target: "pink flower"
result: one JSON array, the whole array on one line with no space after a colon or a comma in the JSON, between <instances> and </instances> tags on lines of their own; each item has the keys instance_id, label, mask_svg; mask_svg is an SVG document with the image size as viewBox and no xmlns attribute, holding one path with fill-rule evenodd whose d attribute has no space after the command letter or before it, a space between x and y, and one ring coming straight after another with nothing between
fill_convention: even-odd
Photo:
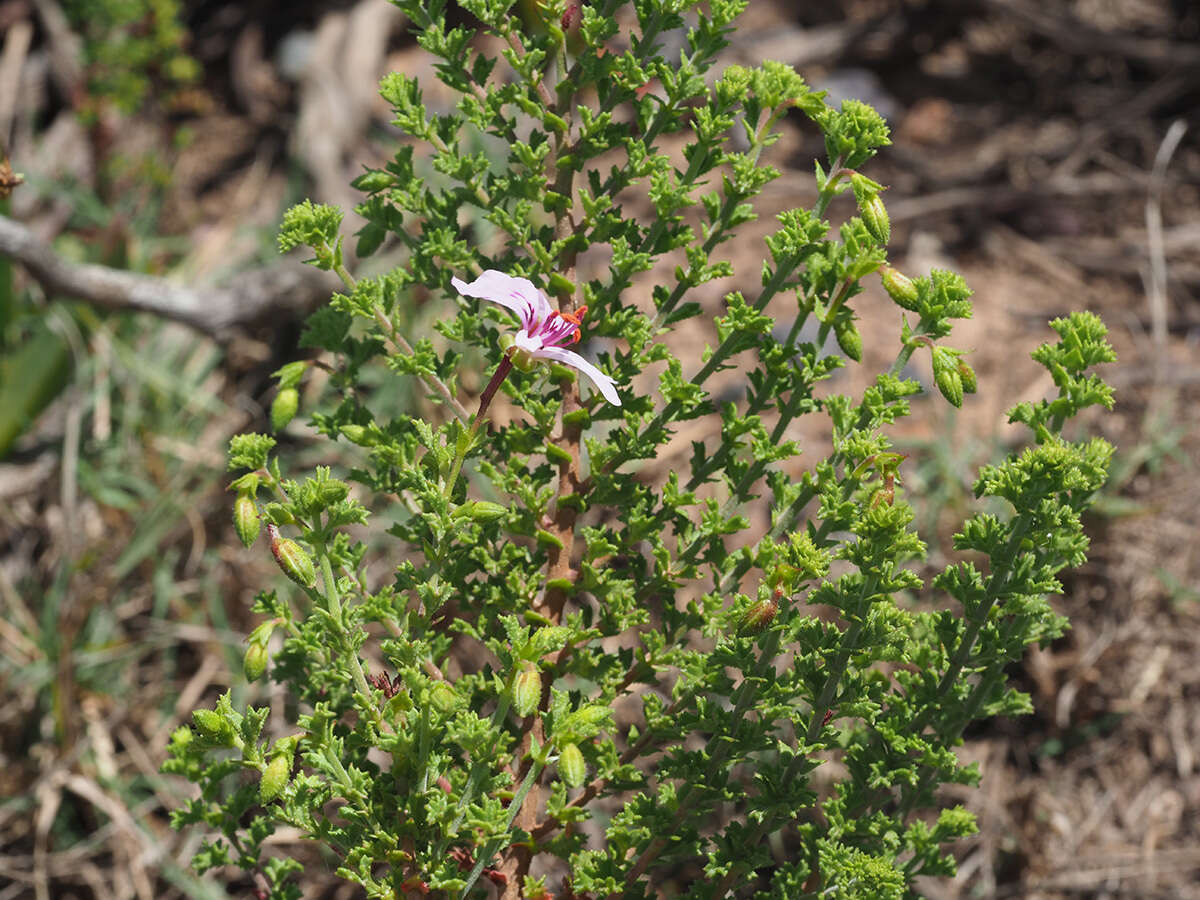
<instances>
[{"instance_id":1,"label":"pink flower","mask_svg":"<svg viewBox=\"0 0 1200 900\"><path fill-rule=\"evenodd\" d=\"M521 328L515 337L513 347L536 359L548 359L576 368L588 377L607 400L617 406L621 405L615 381L577 353L564 347L578 341L581 335L580 324L587 307L583 307L576 313L561 313L553 308L543 293L531 282L524 278L511 276L496 270L486 270L470 284L452 277L452 284L462 295L491 301L510 309L520 318Z\"/></svg>"}]
</instances>

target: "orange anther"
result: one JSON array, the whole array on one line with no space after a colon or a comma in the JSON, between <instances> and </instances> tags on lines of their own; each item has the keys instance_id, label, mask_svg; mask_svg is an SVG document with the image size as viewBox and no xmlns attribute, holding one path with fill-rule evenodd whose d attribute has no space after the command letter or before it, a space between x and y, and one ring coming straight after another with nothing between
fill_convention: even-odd
<instances>
[{"instance_id":1,"label":"orange anther","mask_svg":"<svg viewBox=\"0 0 1200 900\"><path fill-rule=\"evenodd\" d=\"M570 312L558 313L562 318L568 322L577 326L582 325L582 320L587 313L588 307L585 305L578 308L577 312L571 313Z\"/></svg>"}]
</instances>

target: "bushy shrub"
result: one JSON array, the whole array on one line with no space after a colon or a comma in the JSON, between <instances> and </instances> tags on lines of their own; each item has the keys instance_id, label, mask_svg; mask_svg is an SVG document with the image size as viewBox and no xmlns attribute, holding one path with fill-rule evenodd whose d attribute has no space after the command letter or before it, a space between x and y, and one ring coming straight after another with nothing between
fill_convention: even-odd
<instances>
[{"instance_id":1,"label":"bushy shrub","mask_svg":"<svg viewBox=\"0 0 1200 900\"><path fill-rule=\"evenodd\" d=\"M943 342L972 308L963 278L943 270L909 278L887 266L888 221L881 186L861 171L888 141L888 127L870 106L850 100L833 109L784 64L710 70L746 0L529 1L516 13L505 0L461 0L477 24L447 26L444 4L399 0L457 105L434 113L413 78L393 73L381 86L408 141L384 169L363 173L359 257L387 244L402 260L382 276L354 280L345 266L341 211L306 203L287 214L280 245L312 247L315 265L341 273L347 289L311 318L304 341L331 370L332 402L306 413L316 433L363 449L347 484L324 469L296 478L267 435L243 435L232 443L237 532L248 546L263 538L295 586L259 595L245 671L285 685L292 731L265 739L266 708L235 709L228 695L175 734L167 767L204 788L175 818L220 832L195 859L202 869L231 863L256 873L271 896L298 896L299 862L262 850L277 825L292 825L333 852L341 874L372 896L641 897L910 897L915 876L953 873L947 846L976 827L968 811L939 805L937 787L979 779L953 752L971 721L1028 711L1030 698L1006 685L1005 669L1031 644L1054 639L1066 625L1047 603L1059 571L1085 559L1081 516L1102 484L1112 449L1102 440L1069 441L1062 429L1085 406L1112 403L1109 388L1086 370L1113 358L1099 319L1080 313L1051 323L1061 338L1033 354L1053 375L1056 395L1011 411L1030 431L1030 446L981 472L974 491L993 505L964 522L954 544L963 555L926 584L913 564L923 553L890 431L921 386L900 374L913 353L931 353L936 388L957 407L977 388L964 354ZM788 111L798 110L825 139L813 207L779 214L759 272L734 272L722 244L755 217L754 198L779 174L766 156ZM876 277L898 306L896 362L854 397L821 384L863 355L854 299ZM382 364L432 397L429 415L381 415L362 373ZM368 508L397 508L388 578L368 578L357 530ZM672 339L677 324L708 315L693 290L736 275L703 352ZM687 462L658 479L644 471L684 423L709 423ZM314 362L285 366L272 418L279 429L297 413L297 388ZM830 452L818 459L794 438L804 416L827 423ZM437 305L437 337L412 331L412 297ZM713 399L714 376L737 365L741 392L722 404ZM826 211L838 195L853 196L858 214L834 230ZM479 397L463 397L458 376L488 360ZM517 413L501 427L487 413L500 391ZM663 149L670 135L688 136L681 158ZM666 35L683 31L683 51L665 56ZM644 271L657 276L649 295L631 287Z\"/></svg>"}]
</instances>

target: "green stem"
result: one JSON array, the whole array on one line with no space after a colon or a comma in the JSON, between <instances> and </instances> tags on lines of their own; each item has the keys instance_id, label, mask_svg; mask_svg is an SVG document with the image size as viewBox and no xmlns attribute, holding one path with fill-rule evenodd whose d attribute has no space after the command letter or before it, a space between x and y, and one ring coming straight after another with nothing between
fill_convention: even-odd
<instances>
[{"instance_id":1,"label":"green stem","mask_svg":"<svg viewBox=\"0 0 1200 900\"><path fill-rule=\"evenodd\" d=\"M466 814L475 792L478 788L478 782L486 765L476 760L469 771L467 783L460 799L456 817L447 832L451 836L455 835ZM510 704L510 694L506 691L500 695L489 725L494 730L498 730L506 717Z\"/></svg>"},{"instance_id":2,"label":"green stem","mask_svg":"<svg viewBox=\"0 0 1200 900\"><path fill-rule=\"evenodd\" d=\"M342 280L349 290L353 291L356 285L356 281L350 273L343 263L339 263L334 266L334 271Z\"/></svg>"},{"instance_id":3,"label":"green stem","mask_svg":"<svg viewBox=\"0 0 1200 900\"><path fill-rule=\"evenodd\" d=\"M534 761L521 786L510 803L504 828L505 836L510 835L513 822L520 811L525 799L544 769L544 762ZM460 896L460 900L465 900L475 882L492 857L499 851L504 838L493 838L478 855L476 862L468 876L466 883Z\"/></svg>"},{"instance_id":4,"label":"green stem","mask_svg":"<svg viewBox=\"0 0 1200 900\"><path fill-rule=\"evenodd\" d=\"M425 701L422 705L418 728L418 770L420 774L420 791L423 795L428 789L429 778L428 763L431 736L429 724L430 712L430 703Z\"/></svg>"},{"instance_id":5,"label":"green stem","mask_svg":"<svg viewBox=\"0 0 1200 900\"><path fill-rule=\"evenodd\" d=\"M356 691L362 695L367 705L367 712L378 729L386 728L387 724L371 701L373 695L364 673L356 650L354 650L346 634L341 602L327 549L323 544L319 549L322 577L325 589L324 594L330 615L342 630L340 637L342 644L342 651L349 664Z\"/></svg>"},{"instance_id":6,"label":"green stem","mask_svg":"<svg viewBox=\"0 0 1200 900\"><path fill-rule=\"evenodd\" d=\"M817 218L823 217L829 205L838 192L834 189L837 183L843 176L850 174L850 170L843 168L844 156L839 156L831 168L825 186L820 192L813 212Z\"/></svg>"},{"instance_id":7,"label":"green stem","mask_svg":"<svg viewBox=\"0 0 1200 900\"><path fill-rule=\"evenodd\" d=\"M479 408L471 420L468 434L460 437L457 443L456 452L443 491L443 496L449 499L452 494L466 456L473 444L491 401L498 389L514 366L507 353L502 359L481 396Z\"/></svg>"}]
</instances>

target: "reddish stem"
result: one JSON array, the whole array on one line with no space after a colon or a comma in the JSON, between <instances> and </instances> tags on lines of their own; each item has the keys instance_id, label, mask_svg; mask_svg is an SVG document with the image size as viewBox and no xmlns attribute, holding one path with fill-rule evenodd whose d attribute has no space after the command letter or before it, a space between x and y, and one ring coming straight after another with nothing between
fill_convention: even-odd
<instances>
[{"instance_id":1,"label":"reddish stem","mask_svg":"<svg viewBox=\"0 0 1200 900\"><path fill-rule=\"evenodd\" d=\"M480 398L480 405L473 424L476 426L481 422L492 399L499 387L514 366L510 358L506 353L502 359Z\"/></svg>"}]
</instances>

